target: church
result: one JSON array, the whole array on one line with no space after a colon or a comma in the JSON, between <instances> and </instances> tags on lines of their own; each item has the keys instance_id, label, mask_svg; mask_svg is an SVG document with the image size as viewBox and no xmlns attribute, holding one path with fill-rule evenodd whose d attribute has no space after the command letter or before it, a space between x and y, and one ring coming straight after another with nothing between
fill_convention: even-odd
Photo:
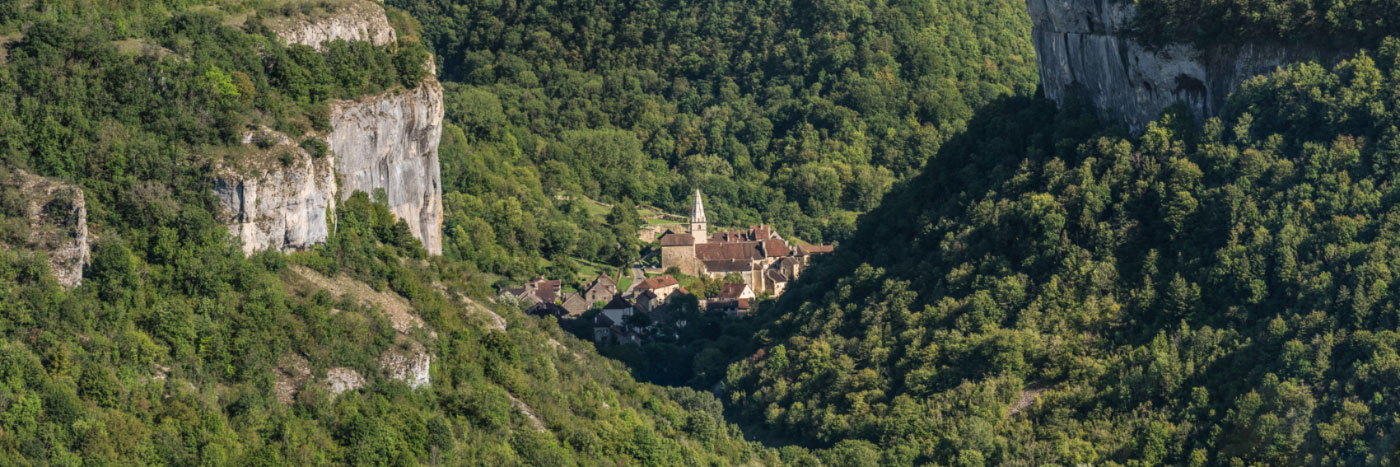
<instances>
[{"instance_id":1,"label":"church","mask_svg":"<svg viewBox=\"0 0 1400 467\"><path fill-rule=\"evenodd\" d=\"M750 226L747 230L710 233L700 191L695 192L690 221L690 233L668 233L661 238L661 265L663 269L678 268L683 274L718 278L737 273L755 293L777 296L784 292L788 283L796 279L809 264L811 256L831 252L833 247L826 245L799 246L790 244L767 225Z\"/></svg>"}]
</instances>

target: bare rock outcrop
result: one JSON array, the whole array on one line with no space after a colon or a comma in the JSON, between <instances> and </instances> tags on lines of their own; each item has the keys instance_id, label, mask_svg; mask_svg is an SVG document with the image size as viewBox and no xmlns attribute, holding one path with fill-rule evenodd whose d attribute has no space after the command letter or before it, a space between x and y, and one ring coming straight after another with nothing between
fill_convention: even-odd
<instances>
[{"instance_id":1,"label":"bare rock outcrop","mask_svg":"<svg viewBox=\"0 0 1400 467\"><path fill-rule=\"evenodd\" d=\"M1339 54L1296 45L1249 41L1218 45L1203 50L1186 44L1173 44L1157 49L1147 47L1130 38L1129 29L1137 10L1132 2L1120 0L1026 0L1033 25L1033 39L1039 61L1042 88L1048 98L1061 102L1076 92L1091 101L1105 117L1122 123L1139 133L1167 107L1179 101L1185 103L1199 120L1218 114L1226 97L1251 77L1269 73L1288 63L1314 60L1330 64L1340 59Z\"/></svg>"},{"instance_id":2,"label":"bare rock outcrop","mask_svg":"<svg viewBox=\"0 0 1400 467\"><path fill-rule=\"evenodd\" d=\"M366 380L356 371L352 369L344 367L329 368L326 372L326 382L332 396L336 396L347 391L358 389L366 385Z\"/></svg>"},{"instance_id":3,"label":"bare rock outcrop","mask_svg":"<svg viewBox=\"0 0 1400 467\"><path fill-rule=\"evenodd\" d=\"M220 220L229 226L231 234L241 240L245 253L271 249L280 251L303 250L313 245L325 242L329 235L329 215L334 211L337 190L333 156L315 157L283 134L265 130L246 134L244 140L245 151L237 161L227 161L215 170L214 190L222 205Z\"/></svg>"},{"instance_id":4,"label":"bare rock outcrop","mask_svg":"<svg viewBox=\"0 0 1400 467\"><path fill-rule=\"evenodd\" d=\"M17 238L0 238L0 248L14 247L44 252L48 255L51 272L59 284L68 288L81 284L84 267L90 262L90 246L84 193L81 187L19 170L0 174L0 186L6 199L3 214L22 218L29 228Z\"/></svg>"},{"instance_id":5,"label":"bare rock outcrop","mask_svg":"<svg viewBox=\"0 0 1400 467\"><path fill-rule=\"evenodd\" d=\"M295 354L288 354L281 358L274 374L274 396L281 402L285 404L294 403L297 395L301 389L311 377L309 363L305 358Z\"/></svg>"},{"instance_id":6,"label":"bare rock outcrop","mask_svg":"<svg viewBox=\"0 0 1400 467\"><path fill-rule=\"evenodd\" d=\"M326 137L336 161L336 168L341 176L340 196L343 200L358 190L372 194L378 189L383 189L392 212L407 223L413 236L419 239L430 254L440 255L443 216L442 191L438 151L444 113L442 86L432 78L415 89L395 91L351 101L336 101L331 104L331 133Z\"/></svg>"},{"instance_id":7,"label":"bare rock outcrop","mask_svg":"<svg viewBox=\"0 0 1400 467\"><path fill-rule=\"evenodd\" d=\"M403 348L394 348L387 351L380 356L379 363L390 378L401 381L413 388L427 387L430 383L430 369L432 361L432 355L420 344L413 342Z\"/></svg>"},{"instance_id":8,"label":"bare rock outcrop","mask_svg":"<svg viewBox=\"0 0 1400 467\"><path fill-rule=\"evenodd\" d=\"M354 41L366 41L381 46L392 44L397 41L396 32L390 24L382 7L374 2L365 0L340 3L332 6L330 10L318 11L313 14L295 14L285 17L269 18L267 23L271 29L290 44L301 44L323 51L324 43L337 40Z\"/></svg>"}]
</instances>

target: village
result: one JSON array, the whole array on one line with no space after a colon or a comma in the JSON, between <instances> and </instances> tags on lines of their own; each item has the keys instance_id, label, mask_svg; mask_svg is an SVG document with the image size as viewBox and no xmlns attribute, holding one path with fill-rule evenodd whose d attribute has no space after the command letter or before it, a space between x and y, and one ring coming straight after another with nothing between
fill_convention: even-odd
<instances>
[{"instance_id":1,"label":"village","mask_svg":"<svg viewBox=\"0 0 1400 467\"><path fill-rule=\"evenodd\" d=\"M578 291L565 291L563 280L540 277L520 285L500 289L500 300L517 303L534 315L555 317L586 334L597 344L641 344L685 328L701 314L731 320L745 319L761 299L776 298L810 265L813 257L833 251L831 245L805 245L791 243L767 225L751 226L743 230L710 232L701 192L696 189L687 225L676 226L659 231L645 229L638 235L655 246L653 252L631 267L631 280L624 285L603 271ZM682 280L710 290L692 292L682 285Z\"/></svg>"}]
</instances>

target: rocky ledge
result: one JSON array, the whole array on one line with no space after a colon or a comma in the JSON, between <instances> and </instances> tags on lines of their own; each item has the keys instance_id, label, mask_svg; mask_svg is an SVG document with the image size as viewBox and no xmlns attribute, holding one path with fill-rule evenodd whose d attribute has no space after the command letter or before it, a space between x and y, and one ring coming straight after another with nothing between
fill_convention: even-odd
<instances>
[{"instance_id":1,"label":"rocky ledge","mask_svg":"<svg viewBox=\"0 0 1400 467\"><path fill-rule=\"evenodd\" d=\"M367 41L379 46L391 45L397 41L396 32L390 24L382 7L376 3L366 0L357 0L334 5L333 9L312 15L299 14L286 17L268 19L268 26L290 44L300 44L309 46L322 51L324 43L337 40L354 41Z\"/></svg>"}]
</instances>

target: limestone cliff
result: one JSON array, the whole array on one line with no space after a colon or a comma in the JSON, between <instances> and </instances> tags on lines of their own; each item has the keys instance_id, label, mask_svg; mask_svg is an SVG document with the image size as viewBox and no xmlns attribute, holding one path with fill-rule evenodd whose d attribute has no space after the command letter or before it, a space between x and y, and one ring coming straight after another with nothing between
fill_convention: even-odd
<instances>
[{"instance_id":1,"label":"limestone cliff","mask_svg":"<svg viewBox=\"0 0 1400 467\"><path fill-rule=\"evenodd\" d=\"M263 159L281 159L281 166L263 164L255 169L222 167L215 178L215 190L226 209L224 221L230 224L233 234L242 240L246 253L262 249L299 250L327 240L329 230L327 212L333 212L336 200L347 198L358 190L371 194L382 188L394 214L407 223L412 233L431 254L441 254L442 196L438 150L444 112L442 86L432 77L416 88L395 90L350 101L334 101L329 104L331 131L323 137L328 144L331 156L313 159L284 136L278 134L272 148L284 153ZM286 41L321 48L324 42L336 40L368 41L377 45L394 44L397 39L381 5L365 0L355 0L328 6L329 10L269 19L270 27Z\"/></svg>"},{"instance_id":2,"label":"limestone cliff","mask_svg":"<svg viewBox=\"0 0 1400 467\"><path fill-rule=\"evenodd\" d=\"M375 3L367 0L357 0L344 2L329 6L330 11L320 11L310 15L300 14L284 17L268 18L267 23L270 28L290 44L307 45L322 51L324 43L337 40L354 41L367 41L380 46L392 44L397 41L396 32L390 24L382 7Z\"/></svg>"},{"instance_id":3,"label":"limestone cliff","mask_svg":"<svg viewBox=\"0 0 1400 467\"><path fill-rule=\"evenodd\" d=\"M421 241L430 254L441 254L441 233L443 217L442 196L438 150L444 112L442 86L434 80L429 80L415 89L396 91L351 101L338 101L331 104L331 131L327 139L336 159L336 168L342 179L340 195L343 200L358 190L372 194L377 189L384 189L390 208L398 218L406 221L412 234Z\"/></svg>"},{"instance_id":4,"label":"limestone cliff","mask_svg":"<svg viewBox=\"0 0 1400 467\"><path fill-rule=\"evenodd\" d=\"M215 172L214 190L222 205L221 220L230 226L231 234L240 239L245 253L271 249L282 251L303 250L328 239L328 214L334 210L337 190L332 156L315 157L281 133L265 130L246 134L244 138L245 151L238 154L238 159L224 162Z\"/></svg>"},{"instance_id":5,"label":"limestone cliff","mask_svg":"<svg viewBox=\"0 0 1400 467\"><path fill-rule=\"evenodd\" d=\"M60 285L70 288L81 284L84 267L90 262L90 250L85 197L81 187L21 171L14 171L0 176L0 195L6 197L0 217L11 216L19 217L26 228L14 238L0 238L0 248L14 247L43 252L48 255L51 272Z\"/></svg>"},{"instance_id":6,"label":"limestone cliff","mask_svg":"<svg viewBox=\"0 0 1400 467\"><path fill-rule=\"evenodd\" d=\"M1311 60L1336 61L1337 55L1309 48L1248 41L1214 46L1204 50L1181 44L1151 50L1130 38L1128 29L1136 11L1132 2L1125 0L1026 0L1033 23L1033 38L1039 60L1042 86L1048 98L1061 102L1074 91L1092 101L1105 117L1121 122L1139 132L1166 107L1180 100L1193 110L1198 120L1218 114L1226 97L1250 77L1271 72L1288 63Z\"/></svg>"}]
</instances>

